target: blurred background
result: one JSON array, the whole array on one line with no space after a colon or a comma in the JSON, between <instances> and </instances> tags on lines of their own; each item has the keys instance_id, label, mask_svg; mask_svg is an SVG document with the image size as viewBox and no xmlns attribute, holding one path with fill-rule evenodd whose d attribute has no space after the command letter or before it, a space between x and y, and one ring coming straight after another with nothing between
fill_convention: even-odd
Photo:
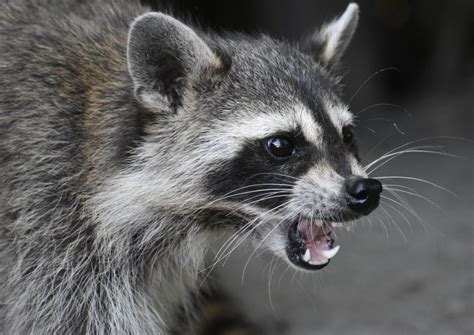
<instances>
[{"instance_id":1,"label":"blurred background","mask_svg":"<svg viewBox=\"0 0 474 335\"><path fill-rule=\"evenodd\" d=\"M265 254L252 255L249 246L242 247L217 269L219 278L239 302L249 317L264 326L267 334L474 334L474 270L473 169L474 85L474 1L453 0L449 1L363 0L359 2L361 14L358 30L344 58L345 91L352 110L359 120L358 132L361 154L366 164L389 151L403 145L402 149L416 148L391 160L373 172L373 176L381 177L386 186L397 190L397 195L384 192L391 200L384 198L378 212L368 220L363 220L350 232L337 232L341 250L330 266L316 273L296 272ZM144 0L158 9L171 6L175 13L183 14L199 21L203 26L223 30L236 30L250 33L265 32L275 37L296 41L322 23L343 12L348 1L287 0L229 1L189 0L162 1ZM445 152L449 155L429 153L424 151Z\"/></svg>"}]
</instances>

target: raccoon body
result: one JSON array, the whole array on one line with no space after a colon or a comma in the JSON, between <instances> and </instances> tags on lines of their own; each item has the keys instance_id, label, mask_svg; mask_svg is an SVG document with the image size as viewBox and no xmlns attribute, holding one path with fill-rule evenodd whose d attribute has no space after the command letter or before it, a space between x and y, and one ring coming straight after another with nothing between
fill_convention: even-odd
<instances>
[{"instance_id":1,"label":"raccoon body","mask_svg":"<svg viewBox=\"0 0 474 335\"><path fill-rule=\"evenodd\" d=\"M367 177L359 164L351 130L353 123L348 107L342 102L338 77L333 73L357 25L357 5L351 4L342 16L327 24L299 44L278 41L264 35L218 34L194 28L162 13L150 13L147 8L124 1L102 2L8 1L0 5L0 163L1 325L7 334L110 334L151 334L192 333L199 314L200 291L206 290L204 269L209 240L231 233L235 242L246 238L278 255L296 267L314 271L325 266L337 251L329 232L336 225L369 213L377 206L381 184Z\"/></svg>"}]
</instances>

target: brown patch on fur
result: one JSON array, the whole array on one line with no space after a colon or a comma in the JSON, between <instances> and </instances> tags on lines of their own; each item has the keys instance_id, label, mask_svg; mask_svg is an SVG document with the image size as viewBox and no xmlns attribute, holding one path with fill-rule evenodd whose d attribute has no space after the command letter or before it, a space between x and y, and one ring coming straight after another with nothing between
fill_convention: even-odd
<instances>
[{"instance_id":1,"label":"brown patch on fur","mask_svg":"<svg viewBox=\"0 0 474 335\"><path fill-rule=\"evenodd\" d=\"M110 164L112 160L120 159L120 137L134 131L134 127L139 117L145 118L148 111L139 107L133 96L133 88L131 80L128 75L126 56L127 33L118 36L108 34L105 40L100 43L93 54L97 55L97 59L91 59L90 52L78 54L81 71L80 80L85 88L84 96L85 100L85 107L83 112L82 125L84 141L80 151L84 158L86 171L84 182L88 189L94 189L113 173L119 164ZM130 129L124 129L123 117L130 118L125 124L130 126ZM116 115L118 108L122 115ZM123 92L128 92L125 97ZM112 146L111 143L118 143ZM123 96L118 96L119 92ZM115 110L115 114L110 111Z\"/></svg>"}]
</instances>

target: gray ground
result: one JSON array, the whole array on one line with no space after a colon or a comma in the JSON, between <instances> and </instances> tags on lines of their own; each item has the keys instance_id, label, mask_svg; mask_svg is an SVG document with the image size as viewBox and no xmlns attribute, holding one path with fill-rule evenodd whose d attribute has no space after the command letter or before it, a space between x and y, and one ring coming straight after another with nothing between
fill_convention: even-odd
<instances>
[{"instance_id":1,"label":"gray ground","mask_svg":"<svg viewBox=\"0 0 474 335\"><path fill-rule=\"evenodd\" d=\"M386 200L383 206L390 214L395 222L389 220L383 210L379 209L370 222L363 221L351 232L337 232L337 239L342 249L329 266L321 271L309 274L297 273L280 262L272 262L271 256L264 254L251 259L242 282L243 269L252 249L248 246L240 249L219 271L227 287L239 300L249 315L267 326L269 334L466 334L474 334L474 287L473 156L473 144L451 139L432 139L423 144L444 145L447 151L465 158L455 158L418 154L401 156L373 175L403 175L427 179L445 187L456 193L458 197L429 185L413 181L392 180L409 186L439 205L441 209L423 200L410 196L405 197L421 219L421 223L406 210L399 208L407 220L387 205L397 205ZM398 133L390 122L376 126L370 125L378 133L363 138L362 148L370 148L389 133L396 133L376 150L378 155L412 139L442 135L459 136L472 140L471 128L473 115L468 103L470 99L436 92L428 92L415 102L403 105L413 116L397 113L391 117L405 134ZM460 95L469 96L470 89ZM361 125L370 126L366 121Z\"/></svg>"}]
</instances>

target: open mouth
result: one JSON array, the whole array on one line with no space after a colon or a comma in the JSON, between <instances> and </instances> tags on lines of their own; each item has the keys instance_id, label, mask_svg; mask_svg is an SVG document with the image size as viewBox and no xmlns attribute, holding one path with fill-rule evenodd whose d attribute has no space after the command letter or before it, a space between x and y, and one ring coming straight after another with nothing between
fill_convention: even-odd
<instances>
[{"instance_id":1,"label":"open mouth","mask_svg":"<svg viewBox=\"0 0 474 335\"><path fill-rule=\"evenodd\" d=\"M287 255L290 261L297 266L309 270L316 270L324 268L337 253L340 247L334 245L334 240L331 236L333 224L329 222L321 221L314 222L307 220L299 220L289 226L288 233Z\"/></svg>"}]
</instances>

